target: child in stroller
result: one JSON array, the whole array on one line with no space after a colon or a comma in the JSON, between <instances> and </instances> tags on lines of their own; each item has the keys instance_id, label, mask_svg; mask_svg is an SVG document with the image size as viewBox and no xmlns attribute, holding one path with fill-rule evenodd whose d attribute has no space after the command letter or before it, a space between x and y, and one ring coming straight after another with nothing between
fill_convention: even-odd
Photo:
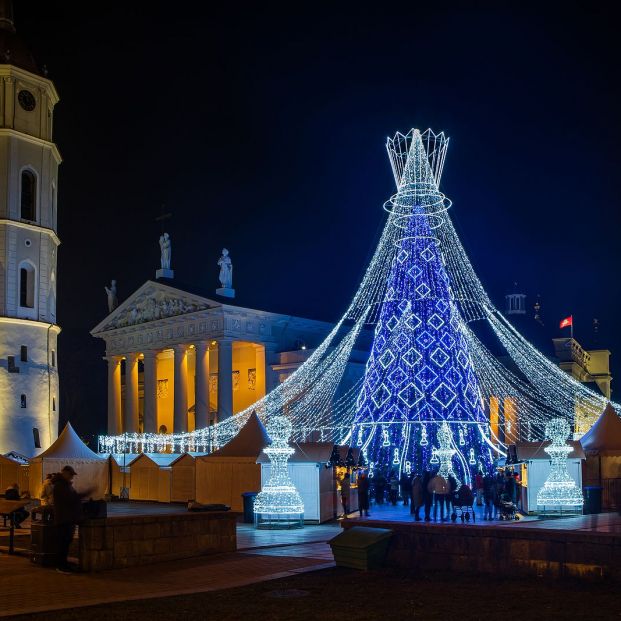
<instances>
[{"instance_id":1,"label":"child in stroller","mask_svg":"<svg viewBox=\"0 0 621 621\"><path fill-rule=\"evenodd\" d=\"M503 493L500 497L498 505L499 515L499 520L519 520L519 516L517 513L517 506L513 503L509 494Z\"/></svg>"}]
</instances>

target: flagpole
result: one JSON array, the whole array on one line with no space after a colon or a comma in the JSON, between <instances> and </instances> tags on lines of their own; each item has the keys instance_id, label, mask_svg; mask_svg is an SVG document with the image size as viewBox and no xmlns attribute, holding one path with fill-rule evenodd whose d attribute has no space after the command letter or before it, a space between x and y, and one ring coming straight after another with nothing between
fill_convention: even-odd
<instances>
[{"instance_id":1,"label":"flagpole","mask_svg":"<svg viewBox=\"0 0 621 621\"><path fill-rule=\"evenodd\" d=\"M572 341L574 337L573 333L574 329L573 314L571 316L571 337Z\"/></svg>"}]
</instances>

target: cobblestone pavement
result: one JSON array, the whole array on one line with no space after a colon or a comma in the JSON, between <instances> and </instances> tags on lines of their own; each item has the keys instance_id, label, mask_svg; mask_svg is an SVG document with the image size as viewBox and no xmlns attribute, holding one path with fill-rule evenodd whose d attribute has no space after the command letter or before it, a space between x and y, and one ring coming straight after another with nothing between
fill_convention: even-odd
<instances>
[{"instance_id":1,"label":"cobblestone pavement","mask_svg":"<svg viewBox=\"0 0 621 621\"><path fill-rule=\"evenodd\" d=\"M290 546L282 546L218 555L194 558L127 569L85 574L63 575L54 570L33 565L26 557L0 554L0 617L98 604L203 592L241 586L333 566L334 564L329 546L325 543L309 543Z\"/></svg>"}]
</instances>

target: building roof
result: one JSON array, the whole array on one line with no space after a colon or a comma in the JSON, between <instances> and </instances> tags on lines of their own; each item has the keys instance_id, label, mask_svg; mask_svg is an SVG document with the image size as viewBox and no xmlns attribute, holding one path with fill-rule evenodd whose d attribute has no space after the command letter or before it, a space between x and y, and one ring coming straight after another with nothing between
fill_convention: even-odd
<instances>
[{"instance_id":1,"label":"building roof","mask_svg":"<svg viewBox=\"0 0 621 621\"><path fill-rule=\"evenodd\" d=\"M43 77L44 73L39 67L35 61L28 47L18 35L16 32L13 19L13 4L11 0L0 0L0 64L8 64L25 70Z\"/></svg>"},{"instance_id":2,"label":"building roof","mask_svg":"<svg viewBox=\"0 0 621 621\"><path fill-rule=\"evenodd\" d=\"M326 464L330 460L335 444L332 442L303 442L301 443L292 443L292 447L295 448L294 454L290 457L289 462ZM257 463L269 463L270 459L263 451L257 459ZM343 461L350 447L348 446L338 446ZM353 452L354 459L357 463L360 449L354 447Z\"/></svg>"},{"instance_id":3,"label":"building roof","mask_svg":"<svg viewBox=\"0 0 621 621\"><path fill-rule=\"evenodd\" d=\"M173 454L161 453L141 453L133 461L128 464L132 467L140 460L144 460L145 459L151 461L152 463L161 468L169 467L169 466L183 455L180 453Z\"/></svg>"},{"instance_id":4,"label":"building roof","mask_svg":"<svg viewBox=\"0 0 621 621\"><path fill-rule=\"evenodd\" d=\"M621 454L621 418L609 402L600 416L587 433L581 438L580 442L584 450L589 451L596 451L601 454Z\"/></svg>"},{"instance_id":5,"label":"building roof","mask_svg":"<svg viewBox=\"0 0 621 621\"><path fill-rule=\"evenodd\" d=\"M252 457L257 458L263 449L270 443L270 439L264 426L259 419L254 410L246 423L233 439L232 439L223 447L209 455L201 459L208 460L221 457Z\"/></svg>"},{"instance_id":6,"label":"building roof","mask_svg":"<svg viewBox=\"0 0 621 621\"><path fill-rule=\"evenodd\" d=\"M543 442L518 442L515 444L518 462L522 462L534 460L550 460L550 456L545 450L551 443L551 441ZM568 459L586 459L585 454L579 441L570 441L566 443L571 446L573 450L568 456Z\"/></svg>"},{"instance_id":7,"label":"building roof","mask_svg":"<svg viewBox=\"0 0 621 621\"><path fill-rule=\"evenodd\" d=\"M62 432L51 446L32 460L51 459L83 460L100 461L107 458L97 454L87 447L85 443L81 440L69 422L68 422Z\"/></svg>"}]
</instances>

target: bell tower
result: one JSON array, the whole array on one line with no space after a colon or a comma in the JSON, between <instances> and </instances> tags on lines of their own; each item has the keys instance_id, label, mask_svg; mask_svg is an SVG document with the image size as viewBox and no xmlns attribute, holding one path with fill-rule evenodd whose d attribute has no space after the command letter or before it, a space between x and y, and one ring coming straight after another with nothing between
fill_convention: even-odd
<instances>
[{"instance_id":1,"label":"bell tower","mask_svg":"<svg viewBox=\"0 0 621 621\"><path fill-rule=\"evenodd\" d=\"M60 331L56 317L57 251L60 241L57 235L57 177L61 158L52 136L54 106L59 99L54 85L35 61L16 31L13 18L13 6L11 0L0 0L0 454L11 450L30 457L46 448L56 439L58 432L59 397L57 337Z\"/></svg>"}]
</instances>

